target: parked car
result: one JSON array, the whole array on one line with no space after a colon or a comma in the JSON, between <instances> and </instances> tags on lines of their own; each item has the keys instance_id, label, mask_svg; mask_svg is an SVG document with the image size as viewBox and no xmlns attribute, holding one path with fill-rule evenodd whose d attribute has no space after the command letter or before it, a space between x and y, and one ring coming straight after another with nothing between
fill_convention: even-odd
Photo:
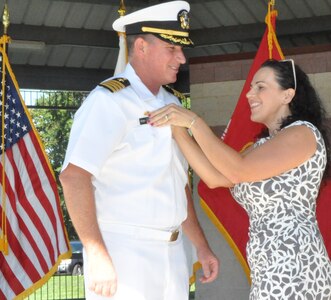
<instances>
[{"instance_id":1,"label":"parked car","mask_svg":"<svg viewBox=\"0 0 331 300\"><path fill-rule=\"evenodd\" d=\"M83 258L82 251L83 247L81 242L79 241L70 241L71 246L72 250L72 255L70 259L65 259L61 261L58 267L57 274L81 275L83 275Z\"/></svg>"}]
</instances>

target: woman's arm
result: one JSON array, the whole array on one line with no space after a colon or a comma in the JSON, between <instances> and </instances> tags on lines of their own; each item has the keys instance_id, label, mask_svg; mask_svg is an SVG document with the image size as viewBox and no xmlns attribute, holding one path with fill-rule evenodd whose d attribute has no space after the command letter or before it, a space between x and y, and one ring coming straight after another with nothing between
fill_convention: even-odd
<instances>
[{"instance_id":1,"label":"woman's arm","mask_svg":"<svg viewBox=\"0 0 331 300\"><path fill-rule=\"evenodd\" d=\"M230 181L221 173L213 166L194 139L190 136L185 128L173 127L173 135L182 152L186 158L190 165L200 178L206 183L209 188L224 187L232 187L233 183Z\"/></svg>"},{"instance_id":2,"label":"woman's arm","mask_svg":"<svg viewBox=\"0 0 331 300\"><path fill-rule=\"evenodd\" d=\"M303 125L290 127L281 131L274 137L260 146L243 153L239 153L224 143L217 137L212 132L206 123L200 117L192 127L191 130L197 142L206 156L218 171L222 172L230 181L234 183L258 181L278 175L293 168L298 166L310 158L316 150L316 139L311 129Z\"/></svg>"},{"instance_id":3,"label":"woman's arm","mask_svg":"<svg viewBox=\"0 0 331 300\"><path fill-rule=\"evenodd\" d=\"M232 184L262 180L282 173L299 165L311 157L316 150L316 140L312 130L305 126L295 126L287 128L278 133L274 138L260 146L250 150L242 154L236 151L224 143L215 135L207 124L200 117L196 118L196 113L175 105L168 105L150 114L150 124L154 126L163 126L172 125L189 128L205 156L201 155L194 146L185 139L188 149L181 145L182 150L186 156L192 167L203 179L212 168L203 167L207 159L214 168ZM215 173L212 173L211 185L214 185ZM168 116L167 120L164 115Z\"/></svg>"}]
</instances>

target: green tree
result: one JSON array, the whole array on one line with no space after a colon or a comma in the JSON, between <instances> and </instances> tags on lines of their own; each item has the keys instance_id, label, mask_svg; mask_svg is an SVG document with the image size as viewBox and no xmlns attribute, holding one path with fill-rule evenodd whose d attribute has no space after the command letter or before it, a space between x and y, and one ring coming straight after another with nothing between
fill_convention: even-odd
<instances>
[{"instance_id":1,"label":"green tree","mask_svg":"<svg viewBox=\"0 0 331 300\"><path fill-rule=\"evenodd\" d=\"M78 237L70 219L65 205L62 188L58 178L60 173L66 150L74 114L77 109L85 98L86 93L80 92L65 92L67 91L55 92L43 92L40 97L36 100L34 107L30 109L31 117L43 143L45 151L48 157L56 177L64 220L68 233L70 239L77 239Z\"/></svg>"}]
</instances>

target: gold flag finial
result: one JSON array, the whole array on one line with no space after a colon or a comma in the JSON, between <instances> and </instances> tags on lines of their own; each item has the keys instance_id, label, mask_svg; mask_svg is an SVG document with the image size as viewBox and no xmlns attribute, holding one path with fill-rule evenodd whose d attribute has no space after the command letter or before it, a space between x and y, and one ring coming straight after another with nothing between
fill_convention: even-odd
<instances>
[{"instance_id":1,"label":"gold flag finial","mask_svg":"<svg viewBox=\"0 0 331 300\"><path fill-rule=\"evenodd\" d=\"M3 19L4 31L4 35L7 35L7 31L10 23L9 16L9 12L7 2L5 2L5 4L3 14Z\"/></svg>"},{"instance_id":2,"label":"gold flag finial","mask_svg":"<svg viewBox=\"0 0 331 300\"><path fill-rule=\"evenodd\" d=\"M118 12L121 17L125 15L126 11L126 6L125 8L124 0L121 0L120 2L120 6Z\"/></svg>"}]
</instances>

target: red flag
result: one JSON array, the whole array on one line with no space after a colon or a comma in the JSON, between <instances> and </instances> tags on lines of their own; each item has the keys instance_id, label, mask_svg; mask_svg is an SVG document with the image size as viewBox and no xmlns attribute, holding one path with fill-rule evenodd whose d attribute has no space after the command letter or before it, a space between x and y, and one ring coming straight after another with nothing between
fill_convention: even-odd
<instances>
[{"instance_id":1,"label":"red flag","mask_svg":"<svg viewBox=\"0 0 331 300\"><path fill-rule=\"evenodd\" d=\"M1 38L2 47L0 47L2 64L1 73L2 78L1 105L1 161L0 165L1 179L1 201L0 256L0 299L23 299L47 281L57 269L61 259L70 257L69 243L63 221L55 177L36 131L20 94L18 86L6 54L7 35Z\"/></svg>"},{"instance_id":2,"label":"red flag","mask_svg":"<svg viewBox=\"0 0 331 300\"><path fill-rule=\"evenodd\" d=\"M270 58L279 59L283 59L283 55L278 43L275 33L275 24L277 11L271 10L271 6L269 3L269 10L266 19L267 26L256 55L248 75L232 117L222 137L225 143L226 143L238 151L253 142L256 135L263 129L261 124L255 123L250 120L250 110L246 96L249 89L252 78L263 62ZM248 239L248 217L244 209L235 201L227 188L223 188L209 189L203 181L200 181L198 185L198 191L201 198L201 204L207 214L229 243L240 262L249 280L249 270L246 259L246 246Z\"/></svg>"},{"instance_id":3,"label":"red flag","mask_svg":"<svg viewBox=\"0 0 331 300\"><path fill-rule=\"evenodd\" d=\"M319 196L317 202L317 206L316 211L318 224L325 243L328 254L331 260L331 220L330 216L331 206L331 179L327 180L324 186L322 182L322 185Z\"/></svg>"}]
</instances>

